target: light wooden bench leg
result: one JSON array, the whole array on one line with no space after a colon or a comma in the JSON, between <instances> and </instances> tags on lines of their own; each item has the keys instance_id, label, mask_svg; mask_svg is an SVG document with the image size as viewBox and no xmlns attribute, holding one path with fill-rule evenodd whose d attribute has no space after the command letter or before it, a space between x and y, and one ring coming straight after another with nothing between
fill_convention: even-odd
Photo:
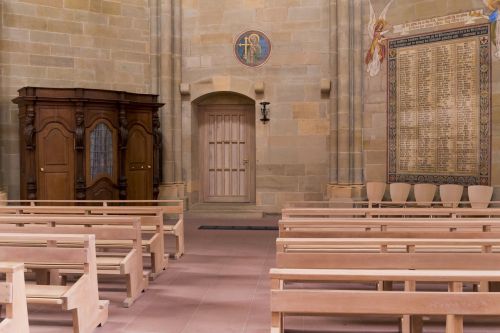
<instances>
[{"instance_id":1,"label":"light wooden bench leg","mask_svg":"<svg viewBox=\"0 0 500 333\"><path fill-rule=\"evenodd\" d=\"M168 255L165 255L164 250L164 246L162 242L156 241L150 245L151 270L150 279L153 280L160 274L165 270L168 264Z\"/></svg>"},{"instance_id":2,"label":"light wooden bench leg","mask_svg":"<svg viewBox=\"0 0 500 333\"><path fill-rule=\"evenodd\" d=\"M284 314L281 312L271 312L271 333L284 333ZM284 283L281 279L271 279L271 290L283 290L284 288Z\"/></svg>"},{"instance_id":3,"label":"light wooden bench leg","mask_svg":"<svg viewBox=\"0 0 500 333\"><path fill-rule=\"evenodd\" d=\"M6 309L5 318L2 322L2 328L0 331L4 332L29 333L28 315L26 299L25 281L24 274L24 269L19 269L14 271L12 275L8 274L6 276L6 281L12 284L13 288L12 303L4 305Z\"/></svg>"},{"instance_id":4,"label":"light wooden bench leg","mask_svg":"<svg viewBox=\"0 0 500 333\"><path fill-rule=\"evenodd\" d=\"M151 263L152 267L150 277L151 281L152 280L156 279L166 268L168 264L168 256L165 256L165 255L162 250L162 253L155 251L154 253L152 250L151 255Z\"/></svg>"},{"instance_id":5,"label":"light wooden bench leg","mask_svg":"<svg viewBox=\"0 0 500 333\"><path fill-rule=\"evenodd\" d=\"M453 315L447 315L446 318L446 333L463 333L463 316ZM453 282L449 284L449 291L452 292L459 292L463 291L463 283L459 282Z\"/></svg>"},{"instance_id":6,"label":"light wooden bench leg","mask_svg":"<svg viewBox=\"0 0 500 333\"><path fill-rule=\"evenodd\" d=\"M422 317L413 315L403 315L401 322L401 333L423 333L423 322ZM405 281L405 291L416 291L416 281Z\"/></svg>"},{"instance_id":7,"label":"light wooden bench leg","mask_svg":"<svg viewBox=\"0 0 500 333\"><path fill-rule=\"evenodd\" d=\"M106 322L108 318L108 311L109 301L99 301L98 305L92 304L83 304L86 302L82 302L82 304L76 308L72 310L73 324L73 333L90 333L94 332L96 327L103 326Z\"/></svg>"},{"instance_id":8,"label":"light wooden bench leg","mask_svg":"<svg viewBox=\"0 0 500 333\"><path fill-rule=\"evenodd\" d=\"M142 267L140 267L140 272L131 272L128 274L126 274L127 284L127 298L123 301L123 306L127 308L131 306L135 301L148 286L148 277L142 275Z\"/></svg>"},{"instance_id":9,"label":"light wooden bench leg","mask_svg":"<svg viewBox=\"0 0 500 333\"><path fill-rule=\"evenodd\" d=\"M284 333L284 321L283 314L279 312L274 312L270 315L272 315L271 322L271 333Z\"/></svg>"},{"instance_id":10,"label":"light wooden bench leg","mask_svg":"<svg viewBox=\"0 0 500 333\"><path fill-rule=\"evenodd\" d=\"M178 259L184 254L185 250L184 226L184 221L183 219L175 226L174 231L174 232L176 239L176 253L175 253L173 258Z\"/></svg>"},{"instance_id":11,"label":"light wooden bench leg","mask_svg":"<svg viewBox=\"0 0 500 333\"><path fill-rule=\"evenodd\" d=\"M401 332L404 333L422 333L423 331L423 322L422 317L418 316L408 315L404 315L401 320Z\"/></svg>"},{"instance_id":12,"label":"light wooden bench leg","mask_svg":"<svg viewBox=\"0 0 500 333\"><path fill-rule=\"evenodd\" d=\"M447 315L446 318L446 333L463 333L463 316L451 315Z\"/></svg>"}]
</instances>

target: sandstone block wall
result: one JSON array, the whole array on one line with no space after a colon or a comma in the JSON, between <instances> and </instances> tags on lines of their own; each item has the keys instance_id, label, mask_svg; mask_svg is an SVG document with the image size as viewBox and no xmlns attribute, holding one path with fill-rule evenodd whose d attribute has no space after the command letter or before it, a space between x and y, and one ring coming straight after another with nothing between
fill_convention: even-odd
<instances>
[{"instance_id":1,"label":"sandstone block wall","mask_svg":"<svg viewBox=\"0 0 500 333\"><path fill-rule=\"evenodd\" d=\"M125 90L133 92L150 93L152 81L150 67L150 12L148 0L127 0L117 1L95 0L3 0L0 5L0 134L0 183L7 186L11 199L19 196L19 176L18 127L17 108L11 101L17 94L17 89L27 85L55 87L82 87Z\"/></svg>"},{"instance_id":2,"label":"sandstone block wall","mask_svg":"<svg viewBox=\"0 0 500 333\"><path fill-rule=\"evenodd\" d=\"M158 93L167 106L162 112L163 132L167 143L164 148L165 182L185 183L188 195L195 203L200 184L196 157L197 129L196 102L203 95L219 91L233 91L247 96L256 101L256 180L257 204L270 211L276 211L287 201L324 199L329 181L336 181L328 175L337 171L337 162L330 164L330 157L344 141L335 142L330 139L337 135L337 128L330 128L335 119L330 119L335 102L337 86L334 62L337 52L334 45L338 31L331 7L352 0L235 0L227 1L205 0L3 0L0 4L0 184L8 186L10 198L18 198L19 180L18 127L17 110L10 100L17 95L16 90L25 85L60 87L74 86L123 90L147 93ZM378 76L370 78L361 63L362 81L362 119L355 119L357 126L362 122L362 160L356 154L355 167L363 166L362 178L355 181L386 180L386 64ZM394 2L387 15L388 22L393 25L484 8L482 0L413 0ZM265 65L257 68L244 67L235 57L233 48L235 39L240 33L252 29L261 30L270 38L272 45L271 57ZM500 186L500 59L494 59L493 66L492 183ZM369 18L368 1L354 1L361 9L363 24L363 54L369 45L370 39L365 28ZM264 125L259 120L259 101L271 101L270 122ZM332 80L331 95L321 93L321 79ZM377 16L388 0L372 0ZM179 82L190 88L190 94L179 96ZM264 83L264 93L256 93L254 88ZM361 135L355 132L355 142ZM345 114L346 108L337 111Z\"/></svg>"},{"instance_id":3,"label":"sandstone block wall","mask_svg":"<svg viewBox=\"0 0 500 333\"><path fill-rule=\"evenodd\" d=\"M200 80L212 80L212 87L206 92L217 91L216 86L230 89L241 85L241 91L248 91L248 96L256 101L256 203L270 211L279 209L286 201L323 200L328 181L329 96L322 96L320 89L321 78L329 78L329 0L288 0L260 1L236 0L232 1L186 0L182 2L182 81L195 87ZM257 68L249 68L240 63L234 55L233 45L237 37L246 30L260 30L270 38L272 45L271 56L266 64ZM196 201L196 194L199 184L198 172L191 159L193 148L191 143L184 151L186 155L183 165L185 171L188 191L193 193L192 199ZM183 100L184 133L183 142L192 142L196 128L191 120L196 96L193 92ZM264 100L270 102L270 122L265 125L260 122L259 102ZM256 95L252 89L257 82L264 82L264 93ZM243 83L236 83L235 77Z\"/></svg>"}]
</instances>

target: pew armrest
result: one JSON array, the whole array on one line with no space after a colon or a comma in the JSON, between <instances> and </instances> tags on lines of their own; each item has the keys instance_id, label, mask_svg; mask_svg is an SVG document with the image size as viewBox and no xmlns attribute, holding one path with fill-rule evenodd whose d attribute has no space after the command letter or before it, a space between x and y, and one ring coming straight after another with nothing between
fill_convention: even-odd
<instances>
[{"instance_id":1,"label":"pew armrest","mask_svg":"<svg viewBox=\"0 0 500 333\"><path fill-rule=\"evenodd\" d=\"M138 255L136 249L131 249L131 250L125 257L122 261L120 265L120 274L128 274L135 269L133 266L138 264L137 263L136 256Z\"/></svg>"},{"instance_id":2,"label":"pew armrest","mask_svg":"<svg viewBox=\"0 0 500 333\"><path fill-rule=\"evenodd\" d=\"M63 304L63 310L71 310L76 308L80 306L82 302L84 302L88 299L89 285L89 277L86 275L82 275L77 281L77 282L72 285L69 290L65 292L62 296Z\"/></svg>"}]
</instances>

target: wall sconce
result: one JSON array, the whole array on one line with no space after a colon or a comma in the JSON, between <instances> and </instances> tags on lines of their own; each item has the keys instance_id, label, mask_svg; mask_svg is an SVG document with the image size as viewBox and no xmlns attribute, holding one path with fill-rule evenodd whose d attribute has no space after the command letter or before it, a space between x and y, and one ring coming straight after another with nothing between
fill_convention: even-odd
<instances>
[{"instance_id":1,"label":"wall sconce","mask_svg":"<svg viewBox=\"0 0 500 333\"><path fill-rule=\"evenodd\" d=\"M264 124L268 122L270 119L268 118L269 110L268 108L267 108L270 103L271 102L267 102L263 101L264 102L260 102L261 108L261 119L260 119Z\"/></svg>"}]
</instances>

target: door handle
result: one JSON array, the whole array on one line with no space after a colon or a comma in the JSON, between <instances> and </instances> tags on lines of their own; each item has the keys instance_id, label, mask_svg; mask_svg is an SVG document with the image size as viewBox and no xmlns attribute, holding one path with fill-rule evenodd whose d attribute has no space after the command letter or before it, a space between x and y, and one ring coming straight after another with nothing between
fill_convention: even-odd
<instances>
[{"instance_id":1,"label":"door handle","mask_svg":"<svg viewBox=\"0 0 500 333\"><path fill-rule=\"evenodd\" d=\"M246 164L250 161L247 159L243 159L243 163Z\"/></svg>"},{"instance_id":2,"label":"door handle","mask_svg":"<svg viewBox=\"0 0 500 333\"><path fill-rule=\"evenodd\" d=\"M42 166L40 169L41 172L44 172L44 168Z\"/></svg>"}]
</instances>

